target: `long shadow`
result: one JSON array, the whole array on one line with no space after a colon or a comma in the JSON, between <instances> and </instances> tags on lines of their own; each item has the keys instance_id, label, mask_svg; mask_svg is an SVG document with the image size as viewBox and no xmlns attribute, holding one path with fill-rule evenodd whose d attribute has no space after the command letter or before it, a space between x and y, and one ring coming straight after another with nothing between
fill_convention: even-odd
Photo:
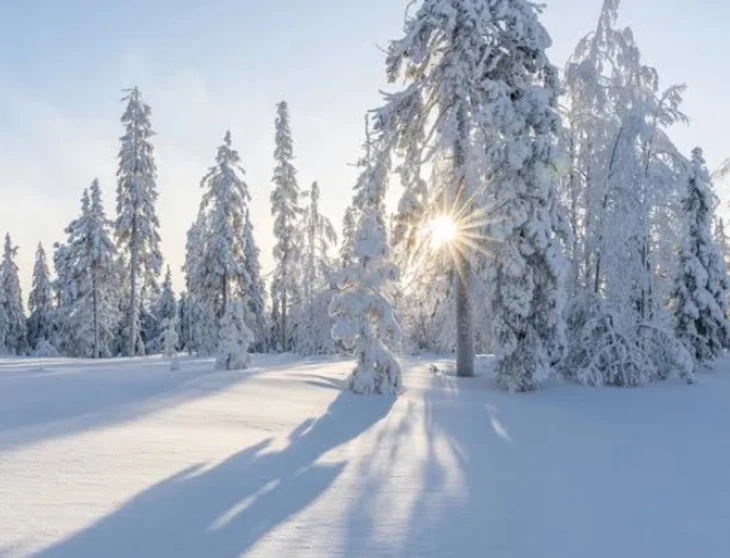
<instances>
[{"instance_id":1,"label":"long shadow","mask_svg":"<svg viewBox=\"0 0 730 558\"><path fill-rule=\"evenodd\" d=\"M409 528L399 556L486 556L501 557L544 556L608 558L618 556L719 556L727 554L727 536L715 511L725 505L729 490L718 490L718 479L726 478L726 445L699 431L697 421L684 419L697 415L700 402L713 408L703 411L703 419L718 425L729 424L726 398L722 403L710 393L688 392L678 397L672 386L652 391L581 390L570 386L528 394L510 395L494 390L487 378L465 380L444 376L433 376L423 402L428 455L418 476L421 491L410 513ZM455 470L461 478L461 491L449 491L446 477ZM717 552L696 550L700 543ZM443 450L444 440L450 447L449 453Z\"/></svg>"},{"instance_id":2,"label":"long shadow","mask_svg":"<svg viewBox=\"0 0 730 558\"><path fill-rule=\"evenodd\" d=\"M414 556L473 556L477 551L484 556L510 556L503 534L515 530L505 522L510 515L512 505L501 475L510 459L512 449L509 442L500 436L489 421L486 402L492 397L485 397L486 378L462 379L449 375L439 374L431 377L431 388L425 394L424 427L426 432L428 457L425 462L421 477L422 490L411 511L406 546ZM460 478L461 489L454 493L449 493L448 478Z\"/></svg>"},{"instance_id":3,"label":"long shadow","mask_svg":"<svg viewBox=\"0 0 730 558\"><path fill-rule=\"evenodd\" d=\"M169 363L161 359L142 361L112 361L48 364L28 368L25 372L0 373L0 453L36 442L121 423L223 390L270 369L255 366L244 372L214 372L212 361L200 359L185 360L180 371L169 371Z\"/></svg>"},{"instance_id":4,"label":"long shadow","mask_svg":"<svg viewBox=\"0 0 730 558\"><path fill-rule=\"evenodd\" d=\"M513 453L507 426L501 424L497 415L491 422L487 402L501 399L502 394L490 393L488 378L460 379L448 374L433 374L424 369L423 363L412 363L410 373L423 375L413 380L423 391L423 399L410 402L398 420L390 422L388 430L383 429L375 445L380 454L363 460L358 476L363 479L361 493L347 512L346 555L351 558L388 555L408 557L477 556L507 557L506 537L499 533L514 533L514 527L507 524L506 518L516 517L501 475L510 468ZM397 522L403 521L401 533L390 540L383 541L378 535L379 526L372 520L388 513L389 493L398 489L391 478L383 474L383 470L408 471L406 493L416 490L417 494Z\"/></svg>"},{"instance_id":5,"label":"long shadow","mask_svg":"<svg viewBox=\"0 0 730 558\"><path fill-rule=\"evenodd\" d=\"M279 451L267 451L271 440L249 447L211 468L200 465L183 471L150 487L127 502L116 511L75 535L37 554L35 558L123 557L188 558L237 558L250 549L268 533L314 501L332 484L346 466L346 462L317 464L318 459L331 450L354 439L387 415L394 401L389 398L363 398L343 391L330 406L325 415L315 421L308 418L289 434L289 446Z\"/></svg>"}]
</instances>

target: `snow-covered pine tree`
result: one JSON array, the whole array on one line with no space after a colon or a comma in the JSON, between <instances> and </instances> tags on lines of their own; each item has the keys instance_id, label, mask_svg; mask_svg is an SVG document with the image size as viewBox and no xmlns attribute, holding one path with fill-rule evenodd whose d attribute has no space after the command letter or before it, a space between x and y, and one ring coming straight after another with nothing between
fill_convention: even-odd
<instances>
[{"instance_id":1,"label":"snow-covered pine tree","mask_svg":"<svg viewBox=\"0 0 730 558\"><path fill-rule=\"evenodd\" d=\"M269 352L269 334L266 316L265 287L261 274L260 257L260 251L256 244L253 229L253 225L250 218L250 209L246 209L244 226L245 254L245 269L248 279L247 289L242 295L246 302L246 321L255 338L253 349L258 352Z\"/></svg>"},{"instance_id":2,"label":"snow-covered pine tree","mask_svg":"<svg viewBox=\"0 0 730 558\"><path fill-rule=\"evenodd\" d=\"M269 331L270 349L274 351L280 350L281 332L280 334L281 316L279 306L278 285L273 280L270 285L271 309L271 317L269 327Z\"/></svg>"},{"instance_id":3,"label":"snow-covered pine tree","mask_svg":"<svg viewBox=\"0 0 730 558\"><path fill-rule=\"evenodd\" d=\"M198 300L202 322L209 323L211 317L215 316L215 335L218 348L226 336L232 335L233 329L223 332L221 320L226 319L231 327L237 328L238 324L230 325L238 319L237 311L243 312L242 308L229 310L229 304L245 299L251 281L246 271L246 236L245 225L247 208L250 197L244 178L245 172L240 164L240 157L231 145L231 132L226 132L223 143L218 149L216 163L203 178L200 186L205 189L199 212L205 216L205 226L203 230L201 258L198 269L199 295ZM250 345L251 339L246 338L246 346ZM225 343L232 343L231 339L226 338ZM212 337L213 331L207 334ZM245 331L250 335L250 329Z\"/></svg>"},{"instance_id":4,"label":"snow-covered pine tree","mask_svg":"<svg viewBox=\"0 0 730 558\"><path fill-rule=\"evenodd\" d=\"M418 230L429 216L444 213L456 222L458 247L454 252L452 271L456 289L457 373L467 376L473 375L474 349L472 318L473 269L480 251L494 255L494 264L480 267L495 270L496 282L493 304L499 384L511 390L533 389L548 372L561 353L561 296L562 254L555 236L558 228L556 187L550 176L555 156L553 146L559 123L555 108L558 89L557 73L545 55L551 39L538 20L539 6L524 0L424 0L406 23L405 36L391 44L387 61L389 80L407 79L405 90L388 96L379 116L389 144L400 146L404 163L400 166L405 195L400 205L399 223ZM433 156L443 168L442 179L428 188L421 177L422 163ZM486 248L487 234L497 239ZM497 224L486 231L485 222Z\"/></svg>"},{"instance_id":5,"label":"snow-covered pine tree","mask_svg":"<svg viewBox=\"0 0 730 558\"><path fill-rule=\"evenodd\" d=\"M680 261L672 303L676 332L698 364L705 365L721 356L730 334L727 312L728 285L721 253L712 235L711 224L716 202L701 149L697 148L693 152L688 179L686 196L683 205L686 231L685 240L680 253Z\"/></svg>"},{"instance_id":6,"label":"snow-covered pine tree","mask_svg":"<svg viewBox=\"0 0 730 558\"><path fill-rule=\"evenodd\" d=\"M118 306L116 289L117 285L116 264L116 248L110 237L113 224L107 219L102 200L99 181L95 178L90 188L91 202L86 231L81 230L85 237L85 246L88 251L78 264L85 265L90 278L90 293L86 293L91 303L94 328L94 358L111 355L110 346L114 337L119 317L117 311Z\"/></svg>"},{"instance_id":7,"label":"snow-covered pine tree","mask_svg":"<svg viewBox=\"0 0 730 558\"><path fill-rule=\"evenodd\" d=\"M724 221L721 217L716 220L715 231L715 240L722 256L723 274L726 281L730 284L730 240L726 232ZM729 336L725 347L726 349L730 348L730 336ZM726 300L725 304L730 306L730 300Z\"/></svg>"},{"instance_id":8,"label":"snow-covered pine tree","mask_svg":"<svg viewBox=\"0 0 730 558\"><path fill-rule=\"evenodd\" d=\"M27 325L29 347L34 353L39 350L45 354L49 352L49 345L53 346L55 313L53 282L48 267L46 253L41 243L38 244L36 254L32 280L32 287L29 297L29 307L30 314Z\"/></svg>"},{"instance_id":9,"label":"snow-covered pine tree","mask_svg":"<svg viewBox=\"0 0 730 558\"><path fill-rule=\"evenodd\" d=\"M282 101L277 106L277 110L274 159L276 163L273 176L274 188L271 195L272 213L274 217L274 234L276 241L273 252L275 264L271 290L275 312L272 316L280 350L286 352L291 348L292 328L289 322L292 301L298 297L298 288L295 273L295 264L298 258L298 248L295 243L295 227L301 212L299 205L299 189L294 165L293 142L290 126L289 108L286 102Z\"/></svg>"},{"instance_id":10,"label":"snow-covered pine tree","mask_svg":"<svg viewBox=\"0 0 730 558\"><path fill-rule=\"evenodd\" d=\"M170 360L170 366L171 370L175 371L179 369L179 362L177 350L179 342L178 327L179 327L177 314L167 317L163 317L161 321L161 327L160 344L165 358Z\"/></svg>"},{"instance_id":11,"label":"snow-covered pine tree","mask_svg":"<svg viewBox=\"0 0 730 558\"><path fill-rule=\"evenodd\" d=\"M552 40L537 19L538 7L528 2L514 1L512 12L497 18L506 24L496 28L497 44L494 53L506 67L486 69L483 77L503 87L500 101L491 106L497 111L503 110L504 128L500 127L504 142L494 209L489 212L495 223L491 230L497 239L495 265L496 280L494 301L497 383L509 391L526 391L534 389L549 376L562 357L565 345L563 315L564 301L564 281L567 269L560 242L562 224L559 216L557 187L554 170L557 166L557 151L555 146L560 124L556 109L559 87L556 70L545 56Z\"/></svg>"},{"instance_id":12,"label":"snow-covered pine tree","mask_svg":"<svg viewBox=\"0 0 730 558\"><path fill-rule=\"evenodd\" d=\"M192 299L188 292L183 292L180 296L178 307L178 323L180 335L179 343L181 351L185 351L191 355L195 352L193 341L193 335L194 317L192 314Z\"/></svg>"},{"instance_id":13,"label":"snow-covered pine tree","mask_svg":"<svg viewBox=\"0 0 730 558\"><path fill-rule=\"evenodd\" d=\"M730 240L728 237L723 218L717 218L715 226L715 240L720 250L727 271L730 266Z\"/></svg>"},{"instance_id":14,"label":"snow-covered pine tree","mask_svg":"<svg viewBox=\"0 0 730 558\"><path fill-rule=\"evenodd\" d=\"M219 320L226 314L229 302L248 290L249 280L246 271L245 232L244 228L248 203L250 197L244 178L245 172L241 166L238 152L233 149L230 131L225 133L223 145L219 147L215 164L204 177L201 182L201 187L205 190L199 212L204 215L206 224L203 234L203 248L198 272L199 276L200 304L212 310Z\"/></svg>"},{"instance_id":15,"label":"snow-covered pine tree","mask_svg":"<svg viewBox=\"0 0 730 558\"><path fill-rule=\"evenodd\" d=\"M216 370L242 370L247 368L250 363L251 357L248 351L250 345L253 341L253 335L245 324L243 303L238 299L233 299L227 306L220 324L220 339L216 362Z\"/></svg>"},{"instance_id":16,"label":"snow-covered pine tree","mask_svg":"<svg viewBox=\"0 0 730 558\"><path fill-rule=\"evenodd\" d=\"M302 306L298 309L297 352L303 355L328 353L334 351L334 344L330 333L332 326L328 308L333 295L334 265L330 253L337 241L337 236L331 221L320 212L319 202L321 194L318 183L314 182L310 190L303 193L303 197L310 202L304 210L297 231L297 243L301 248L300 258L302 279Z\"/></svg>"},{"instance_id":17,"label":"snow-covered pine tree","mask_svg":"<svg viewBox=\"0 0 730 558\"><path fill-rule=\"evenodd\" d=\"M128 355L130 345L132 341L132 334L131 319L132 313L130 305L131 300L130 295L129 267L127 259L124 253L118 253L118 257L116 265L116 274L118 278L118 301L119 305L118 310L120 318L116 337L113 344L113 354L120 356L124 356ZM141 319L138 311L136 324L139 326L134 330L136 338L135 344L136 348L136 355L144 355L144 343L142 337Z\"/></svg>"},{"instance_id":18,"label":"snow-covered pine tree","mask_svg":"<svg viewBox=\"0 0 730 558\"><path fill-rule=\"evenodd\" d=\"M138 297L139 305L138 316L140 327L139 332L143 348L144 354L155 354L161 351L158 340L161 329L161 324L155 312L155 306L159 300L162 292L160 287L155 280L143 286Z\"/></svg>"},{"instance_id":19,"label":"snow-covered pine tree","mask_svg":"<svg viewBox=\"0 0 730 558\"><path fill-rule=\"evenodd\" d=\"M202 336L209 330L201 325L201 307L200 303L202 294L201 271L202 252L204 248L203 237L205 226L205 214L199 213L196 221L192 224L187 233L185 262L183 267L187 292L185 303L185 314L184 325L181 318L181 327L188 331L184 338L185 347L191 355L193 352L207 356L213 354L217 340L210 344Z\"/></svg>"},{"instance_id":20,"label":"snow-covered pine tree","mask_svg":"<svg viewBox=\"0 0 730 558\"><path fill-rule=\"evenodd\" d=\"M384 215L384 200L390 168L390 157L379 136L376 142L371 142L368 132L364 168L357 182L355 202L359 213L350 266L340 272L338 279L339 293L333 298L330 309L334 322L332 333L334 339L341 341L346 347L354 349L357 360L356 366L348 381L351 391L362 394L396 394L402 390L401 366L386 344L399 340L400 332L387 291L389 284L397 279L397 269L389 259L389 247Z\"/></svg>"},{"instance_id":21,"label":"snow-covered pine tree","mask_svg":"<svg viewBox=\"0 0 730 558\"><path fill-rule=\"evenodd\" d=\"M157 191L156 180L156 167L150 138L154 135L150 121L151 108L143 102L139 89L135 87L127 91L123 100L127 105L121 120L126 129L121 139L119 159L117 198L117 219L115 225L116 240L128 266L129 288L128 322L130 327L128 354L132 357L138 353L140 323L139 316L140 292L143 287L153 285L161 272L162 258L159 246L159 222L156 212Z\"/></svg>"},{"instance_id":22,"label":"snow-covered pine tree","mask_svg":"<svg viewBox=\"0 0 730 558\"><path fill-rule=\"evenodd\" d=\"M116 249L110 237L112 222L107 219L103 206L99 183L95 178L90 188L83 191L81 215L65 229L68 236L66 244L57 246L55 258L60 293L59 314L59 344L64 354L75 357L96 358L113 356L112 347L118 329L119 311Z\"/></svg>"},{"instance_id":23,"label":"snow-covered pine tree","mask_svg":"<svg viewBox=\"0 0 730 558\"><path fill-rule=\"evenodd\" d=\"M6 346L6 342L8 329L8 317L5 309L6 303L6 298L4 290L0 284L0 355L4 355L8 354L8 350Z\"/></svg>"},{"instance_id":24,"label":"snow-covered pine tree","mask_svg":"<svg viewBox=\"0 0 730 558\"><path fill-rule=\"evenodd\" d=\"M56 278L54 282L55 314L56 327L53 342L61 354L70 355L68 349L71 344L71 338L70 315L72 307L72 303L77 291L72 271L69 246L64 243L55 242L54 247L53 259Z\"/></svg>"},{"instance_id":25,"label":"snow-covered pine tree","mask_svg":"<svg viewBox=\"0 0 730 558\"><path fill-rule=\"evenodd\" d=\"M165 351L165 340L169 335L168 330L172 322L178 328L177 316L178 314L177 302L174 291L172 287L172 280L170 267L168 266L158 299L154 304L152 310L157 329L155 342L149 345L149 348L155 352Z\"/></svg>"},{"instance_id":26,"label":"snow-covered pine tree","mask_svg":"<svg viewBox=\"0 0 730 558\"><path fill-rule=\"evenodd\" d=\"M2 300L4 327L5 337L0 341L0 345L4 345L5 352L12 355L25 355L28 349L26 319L23 306L22 295L17 264L15 262L18 248L13 246L10 235L6 233L3 258L0 266L0 289L3 293Z\"/></svg>"},{"instance_id":27,"label":"snow-covered pine tree","mask_svg":"<svg viewBox=\"0 0 730 558\"><path fill-rule=\"evenodd\" d=\"M354 238L357 224L356 219L356 209L351 205L346 208L346 210L343 218L342 233L342 239L339 252L340 258L340 264L342 269L349 267L351 262L354 242Z\"/></svg>"}]
</instances>

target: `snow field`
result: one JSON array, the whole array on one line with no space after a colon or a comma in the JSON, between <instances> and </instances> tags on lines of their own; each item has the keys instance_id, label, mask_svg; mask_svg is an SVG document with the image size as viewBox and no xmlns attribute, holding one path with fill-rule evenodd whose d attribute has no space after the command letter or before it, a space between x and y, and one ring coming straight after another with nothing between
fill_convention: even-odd
<instances>
[{"instance_id":1,"label":"snow field","mask_svg":"<svg viewBox=\"0 0 730 558\"><path fill-rule=\"evenodd\" d=\"M672 381L637 390L595 389L558 384L541 392L512 396L496 390L489 369L476 379L462 381L443 371L454 365L440 360L434 373L427 358L403 361L406 392L399 398L358 396L340 389L352 364L342 360L256 356L250 371L214 373L212 360L182 359L180 372L170 372L166 360L151 358L99 362L63 360L0 360L0 556L49 558L301 556L322 557L420 556L499 557L726 557L730 548L728 529L730 441L730 377L726 360L694 386Z\"/></svg>"}]
</instances>

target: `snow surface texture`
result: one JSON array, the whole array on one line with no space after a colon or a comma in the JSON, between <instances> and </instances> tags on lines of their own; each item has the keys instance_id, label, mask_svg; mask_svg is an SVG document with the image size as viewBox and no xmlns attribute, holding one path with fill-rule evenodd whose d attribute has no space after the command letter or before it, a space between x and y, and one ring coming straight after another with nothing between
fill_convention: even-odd
<instances>
[{"instance_id":1,"label":"snow surface texture","mask_svg":"<svg viewBox=\"0 0 730 558\"><path fill-rule=\"evenodd\" d=\"M404 361L405 392L400 398L362 397L340 389L353 364L336 360L256 356L249 371L213 372L213 360L181 360L181 371L172 373L166 360L157 358L92 362L60 359L0 360L0 556L51 558L229 558L241 556L327 557L432 556L519 558L726 557L730 548L730 532L727 528L730 412L730 362L722 361L694 387L675 380L635 390L554 386L541 392L512 397L495 389L491 372L463 382L447 372L454 364L421 360Z\"/></svg>"}]
</instances>

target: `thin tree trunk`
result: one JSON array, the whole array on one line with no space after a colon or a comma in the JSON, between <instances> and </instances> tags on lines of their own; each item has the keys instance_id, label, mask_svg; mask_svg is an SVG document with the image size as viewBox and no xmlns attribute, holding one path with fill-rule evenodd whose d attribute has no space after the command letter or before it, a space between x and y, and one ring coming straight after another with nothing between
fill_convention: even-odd
<instances>
[{"instance_id":1,"label":"thin tree trunk","mask_svg":"<svg viewBox=\"0 0 730 558\"><path fill-rule=\"evenodd\" d=\"M137 235L137 231L136 214L132 226L132 234L130 262L130 282L131 294L130 298L131 302L130 321L131 319L130 330L131 334L129 356L134 357L137 353L137 322L138 318L137 297L137 266L138 258Z\"/></svg>"},{"instance_id":2,"label":"thin tree trunk","mask_svg":"<svg viewBox=\"0 0 730 558\"><path fill-rule=\"evenodd\" d=\"M310 214L310 227L308 232L309 238L309 242L308 275L305 287L306 293L306 299L309 306L309 322L308 333L310 344L310 349L313 353L317 352L314 347L314 336L313 334L315 326L314 311L314 299L313 295L314 289L315 269L314 271L315 261L315 220L318 215L314 201L314 196L312 196L312 200Z\"/></svg>"},{"instance_id":3,"label":"thin tree trunk","mask_svg":"<svg viewBox=\"0 0 730 558\"><path fill-rule=\"evenodd\" d=\"M287 310L288 272L288 262L289 254L288 239L284 239L284 250L282 270L282 277L281 324L282 352L288 352L287 322Z\"/></svg>"},{"instance_id":4,"label":"thin tree trunk","mask_svg":"<svg viewBox=\"0 0 730 558\"><path fill-rule=\"evenodd\" d=\"M193 352L194 337L193 332L193 321L192 310L194 306L192 295L188 294L187 303L187 310L188 332L187 331L188 354L192 356Z\"/></svg>"},{"instance_id":5,"label":"thin tree trunk","mask_svg":"<svg viewBox=\"0 0 730 558\"><path fill-rule=\"evenodd\" d=\"M578 186L577 181L575 136L571 121L570 144L570 163L571 167L569 192L570 196L570 214L571 226L573 237L572 241L571 284L570 293L575 294L579 292L581 258L580 251L580 238L578 208Z\"/></svg>"},{"instance_id":6,"label":"thin tree trunk","mask_svg":"<svg viewBox=\"0 0 730 558\"><path fill-rule=\"evenodd\" d=\"M608 204L616 159L618 151L618 146L624 132L624 126L622 125L618 132L612 148L612 151L607 171L606 188L602 202L601 213L598 220L599 226L599 231L598 244L596 247L596 265L594 281L594 293L597 294L600 292L601 280L601 266L603 243L603 233L602 229L604 221L605 214Z\"/></svg>"},{"instance_id":7,"label":"thin tree trunk","mask_svg":"<svg viewBox=\"0 0 730 558\"><path fill-rule=\"evenodd\" d=\"M97 359L100 357L99 352L99 334L98 311L98 299L97 271L95 265L92 270L93 298L93 325L94 329L93 346L93 359Z\"/></svg>"},{"instance_id":8,"label":"thin tree trunk","mask_svg":"<svg viewBox=\"0 0 730 558\"><path fill-rule=\"evenodd\" d=\"M228 288L228 277L227 273L224 273L222 281L222 309L221 318L226 314L228 307L228 302L229 297Z\"/></svg>"}]
</instances>

